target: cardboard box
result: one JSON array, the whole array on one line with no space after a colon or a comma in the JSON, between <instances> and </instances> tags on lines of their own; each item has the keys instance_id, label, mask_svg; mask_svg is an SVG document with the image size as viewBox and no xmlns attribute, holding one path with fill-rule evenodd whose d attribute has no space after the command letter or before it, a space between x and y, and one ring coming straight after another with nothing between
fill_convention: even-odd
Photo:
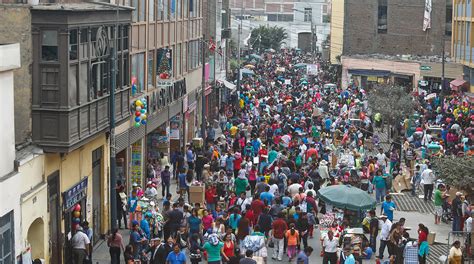
<instances>
[{"instance_id":1,"label":"cardboard box","mask_svg":"<svg viewBox=\"0 0 474 264\"><path fill-rule=\"evenodd\" d=\"M189 189L189 200L192 204L197 203L201 203L199 204L204 205L205 201L205 186L190 186Z\"/></svg>"},{"instance_id":2,"label":"cardboard box","mask_svg":"<svg viewBox=\"0 0 474 264\"><path fill-rule=\"evenodd\" d=\"M429 245L433 245L435 242L436 233L432 232L430 232L427 237L427 241Z\"/></svg>"}]
</instances>

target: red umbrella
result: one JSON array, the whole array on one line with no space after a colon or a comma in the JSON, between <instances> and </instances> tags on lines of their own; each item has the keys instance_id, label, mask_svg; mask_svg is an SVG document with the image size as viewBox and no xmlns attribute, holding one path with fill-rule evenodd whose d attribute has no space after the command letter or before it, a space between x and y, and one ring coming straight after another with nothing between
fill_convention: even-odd
<instances>
[{"instance_id":1,"label":"red umbrella","mask_svg":"<svg viewBox=\"0 0 474 264\"><path fill-rule=\"evenodd\" d=\"M417 132L421 132L424 130L420 127L417 127L416 130Z\"/></svg>"},{"instance_id":2,"label":"red umbrella","mask_svg":"<svg viewBox=\"0 0 474 264\"><path fill-rule=\"evenodd\" d=\"M315 148L311 148L307 150L306 155L308 157L312 157L314 154L317 158L318 154L318 152Z\"/></svg>"}]
</instances>

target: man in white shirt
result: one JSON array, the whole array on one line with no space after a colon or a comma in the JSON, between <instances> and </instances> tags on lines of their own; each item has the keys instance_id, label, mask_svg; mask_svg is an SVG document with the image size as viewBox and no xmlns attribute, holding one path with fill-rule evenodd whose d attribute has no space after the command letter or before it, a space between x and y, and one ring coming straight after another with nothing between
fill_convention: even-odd
<instances>
[{"instance_id":1,"label":"man in white shirt","mask_svg":"<svg viewBox=\"0 0 474 264\"><path fill-rule=\"evenodd\" d=\"M434 183L436 179L436 178L431 168L431 166L432 165L428 164L428 168L424 170L421 174L421 180L423 181L424 193L424 201L431 201L432 195L433 193Z\"/></svg>"},{"instance_id":2,"label":"man in white shirt","mask_svg":"<svg viewBox=\"0 0 474 264\"><path fill-rule=\"evenodd\" d=\"M380 218L382 222L381 228L380 239L381 241L379 249L379 259L383 259L383 254L385 250L385 247L387 247L389 239L390 232L392 224L393 223L389 220L388 220L386 215L382 215L378 218Z\"/></svg>"},{"instance_id":3,"label":"man in white shirt","mask_svg":"<svg viewBox=\"0 0 474 264\"><path fill-rule=\"evenodd\" d=\"M289 186L288 187L288 191L289 191L292 198L297 194L299 193L299 189L303 187L301 184L297 183L294 183Z\"/></svg>"},{"instance_id":4,"label":"man in white shirt","mask_svg":"<svg viewBox=\"0 0 474 264\"><path fill-rule=\"evenodd\" d=\"M323 260L323 264L334 263L338 262L337 261L337 247L339 243L337 239L333 237L333 231L328 231L327 236L324 238L323 243L323 249L324 255Z\"/></svg>"},{"instance_id":5,"label":"man in white shirt","mask_svg":"<svg viewBox=\"0 0 474 264\"><path fill-rule=\"evenodd\" d=\"M382 148L379 148L379 152L380 153L376 154L377 162L379 166L383 173L385 173L385 169L387 165L387 160L388 160Z\"/></svg>"},{"instance_id":6,"label":"man in white shirt","mask_svg":"<svg viewBox=\"0 0 474 264\"><path fill-rule=\"evenodd\" d=\"M76 232L72 238L71 239L71 243L73 260L73 264L83 264L87 256L88 256L90 241L87 235L83 232L83 228L80 226L78 226Z\"/></svg>"}]
</instances>

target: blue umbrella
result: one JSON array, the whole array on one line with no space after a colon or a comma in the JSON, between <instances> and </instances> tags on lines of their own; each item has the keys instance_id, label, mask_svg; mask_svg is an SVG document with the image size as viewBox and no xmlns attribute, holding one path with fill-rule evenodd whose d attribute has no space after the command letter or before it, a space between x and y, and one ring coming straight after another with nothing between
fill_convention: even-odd
<instances>
[{"instance_id":1,"label":"blue umbrella","mask_svg":"<svg viewBox=\"0 0 474 264\"><path fill-rule=\"evenodd\" d=\"M294 67L297 68L302 68L307 66L307 64L305 63L297 63L299 64L295 64Z\"/></svg>"},{"instance_id":2,"label":"blue umbrella","mask_svg":"<svg viewBox=\"0 0 474 264\"><path fill-rule=\"evenodd\" d=\"M244 68L240 70L242 75L243 74L253 75L255 74L254 71L253 71L249 69Z\"/></svg>"}]
</instances>

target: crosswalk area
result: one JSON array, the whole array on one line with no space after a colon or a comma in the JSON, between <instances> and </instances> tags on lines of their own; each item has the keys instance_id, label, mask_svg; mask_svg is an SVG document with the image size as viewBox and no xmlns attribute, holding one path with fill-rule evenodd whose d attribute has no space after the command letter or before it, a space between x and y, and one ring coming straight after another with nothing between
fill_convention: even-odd
<instances>
[{"instance_id":1,"label":"crosswalk area","mask_svg":"<svg viewBox=\"0 0 474 264\"><path fill-rule=\"evenodd\" d=\"M427 259L427 263L435 264L440 263L446 263L439 260L440 256L447 256L449 252L449 245L440 243L436 243L432 245L431 244L429 250L430 254L429 254Z\"/></svg>"},{"instance_id":2,"label":"crosswalk area","mask_svg":"<svg viewBox=\"0 0 474 264\"><path fill-rule=\"evenodd\" d=\"M398 210L403 211L414 211L422 213L433 213L434 211L433 201L428 201L426 202L422 199L417 196L413 196L409 193L392 193L393 201L394 201L396 205Z\"/></svg>"}]
</instances>

